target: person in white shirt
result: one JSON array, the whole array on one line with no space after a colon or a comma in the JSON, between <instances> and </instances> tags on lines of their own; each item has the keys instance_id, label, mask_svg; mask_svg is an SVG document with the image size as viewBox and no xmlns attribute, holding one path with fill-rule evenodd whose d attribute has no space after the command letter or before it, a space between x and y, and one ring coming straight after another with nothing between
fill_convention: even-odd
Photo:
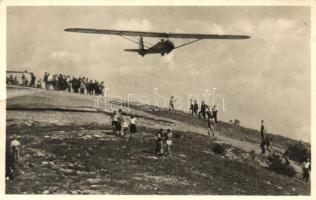
<instances>
[{"instance_id":1,"label":"person in white shirt","mask_svg":"<svg viewBox=\"0 0 316 200\"><path fill-rule=\"evenodd\" d=\"M128 125L128 124L125 118L123 116L122 118L122 131L121 136L124 137L124 136L127 137Z\"/></svg>"},{"instance_id":2,"label":"person in white shirt","mask_svg":"<svg viewBox=\"0 0 316 200\"><path fill-rule=\"evenodd\" d=\"M170 130L169 128L166 133L166 137L165 135L167 147L168 155L171 155L171 151L172 139L172 132Z\"/></svg>"},{"instance_id":3,"label":"person in white shirt","mask_svg":"<svg viewBox=\"0 0 316 200\"><path fill-rule=\"evenodd\" d=\"M111 115L112 125L113 134L116 134L118 130L118 120L119 116L116 111L114 111L112 117Z\"/></svg>"},{"instance_id":4,"label":"person in white shirt","mask_svg":"<svg viewBox=\"0 0 316 200\"><path fill-rule=\"evenodd\" d=\"M136 125L137 121L134 115L132 115L130 121L130 126L131 138L135 137L136 135L137 130Z\"/></svg>"},{"instance_id":5,"label":"person in white shirt","mask_svg":"<svg viewBox=\"0 0 316 200\"><path fill-rule=\"evenodd\" d=\"M306 158L306 162L305 160L302 164L303 174L303 179L307 182L309 182L310 174L310 162L309 158Z\"/></svg>"},{"instance_id":6,"label":"person in white shirt","mask_svg":"<svg viewBox=\"0 0 316 200\"><path fill-rule=\"evenodd\" d=\"M215 123L213 119L214 118L208 118L208 134L210 138L215 137Z\"/></svg>"},{"instance_id":7,"label":"person in white shirt","mask_svg":"<svg viewBox=\"0 0 316 200\"><path fill-rule=\"evenodd\" d=\"M13 136L13 140L11 142L11 149L13 153L14 157L14 162L18 164L19 164L20 160L20 149L21 145L19 141L14 137Z\"/></svg>"},{"instance_id":8,"label":"person in white shirt","mask_svg":"<svg viewBox=\"0 0 316 200\"><path fill-rule=\"evenodd\" d=\"M175 101L174 96L171 96L169 104L169 110L174 110L174 103Z\"/></svg>"}]
</instances>

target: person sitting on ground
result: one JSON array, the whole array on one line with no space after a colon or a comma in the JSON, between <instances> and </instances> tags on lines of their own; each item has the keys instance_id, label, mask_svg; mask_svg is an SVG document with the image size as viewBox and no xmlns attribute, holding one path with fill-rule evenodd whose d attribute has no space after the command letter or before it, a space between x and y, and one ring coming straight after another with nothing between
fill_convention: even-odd
<instances>
[{"instance_id":1,"label":"person sitting on ground","mask_svg":"<svg viewBox=\"0 0 316 200\"><path fill-rule=\"evenodd\" d=\"M303 163L302 164L303 176L303 180L306 180L304 181L309 182L310 174L311 165L310 162L309 158L307 157Z\"/></svg>"},{"instance_id":2,"label":"person sitting on ground","mask_svg":"<svg viewBox=\"0 0 316 200\"><path fill-rule=\"evenodd\" d=\"M289 151L287 150L286 149L282 156L284 161L285 166L286 165L290 165L289 155Z\"/></svg>"},{"instance_id":3,"label":"person sitting on ground","mask_svg":"<svg viewBox=\"0 0 316 200\"><path fill-rule=\"evenodd\" d=\"M272 143L273 139L271 137L267 136L266 136L264 140L263 139L260 145L262 152L261 150L261 155L265 155L265 152L268 151L270 153L274 153L272 146Z\"/></svg>"},{"instance_id":4,"label":"person sitting on ground","mask_svg":"<svg viewBox=\"0 0 316 200\"><path fill-rule=\"evenodd\" d=\"M270 138L268 135L265 140L266 149L269 153L273 153L274 151L272 147L272 143L273 139L270 135Z\"/></svg>"}]
</instances>

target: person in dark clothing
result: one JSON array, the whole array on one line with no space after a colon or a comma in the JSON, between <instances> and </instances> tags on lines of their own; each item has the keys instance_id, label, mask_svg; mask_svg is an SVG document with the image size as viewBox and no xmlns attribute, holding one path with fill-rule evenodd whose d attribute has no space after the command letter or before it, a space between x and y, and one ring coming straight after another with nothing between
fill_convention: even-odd
<instances>
[{"instance_id":1,"label":"person in dark clothing","mask_svg":"<svg viewBox=\"0 0 316 200\"><path fill-rule=\"evenodd\" d=\"M194 102L194 107L193 108L195 117L196 116L198 116L198 104L196 100Z\"/></svg>"},{"instance_id":2,"label":"person in dark clothing","mask_svg":"<svg viewBox=\"0 0 316 200\"><path fill-rule=\"evenodd\" d=\"M265 140L262 140L260 145L261 151L261 155L265 155L266 150L265 149Z\"/></svg>"},{"instance_id":3,"label":"person in dark clothing","mask_svg":"<svg viewBox=\"0 0 316 200\"><path fill-rule=\"evenodd\" d=\"M265 155L266 151L266 149L269 153L273 153L272 143L273 139L271 137L267 136L268 137L265 137L264 141L263 139L260 145L262 153L261 151L261 155Z\"/></svg>"},{"instance_id":4,"label":"person in dark clothing","mask_svg":"<svg viewBox=\"0 0 316 200\"><path fill-rule=\"evenodd\" d=\"M200 114L201 115L202 113L203 118L206 119L206 109L207 105L203 102L205 101L202 101L200 111L198 114L199 118L201 118Z\"/></svg>"},{"instance_id":5,"label":"person in dark clothing","mask_svg":"<svg viewBox=\"0 0 316 200\"><path fill-rule=\"evenodd\" d=\"M272 144L273 138L268 136L265 138L265 140L266 150L270 152L271 154L273 151Z\"/></svg>"},{"instance_id":6,"label":"person in dark clothing","mask_svg":"<svg viewBox=\"0 0 316 200\"><path fill-rule=\"evenodd\" d=\"M261 120L261 126L260 130L261 138L263 141L265 139L264 132L265 132L264 125L264 120Z\"/></svg>"},{"instance_id":7,"label":"person in dark clothing","mask_svg":"<svg viewBox=\"0 0 316 200\"><path fill-rule=\"evenodd\" d=\"M78 79L77 79L74 77L73 76L72 83L74 93L78 93L79 86L79 82Z\"/></svg>"},{"instance_id":8,"label":"person in dark clothing","mask_svg":"<svg viewBox=\"0 0 316 200\"><path fill-rule=\"evenodd\" d=\"M14 174L15 164L14 156L11 150L10 151L10 146L8 142L7 141L6 150L5 165L6 165L5 174L6 179L9 179L10 180L14 178Z\"/></svg>"},{"instance_id":9,"label":"person in dark clothing","mask_svg":"<svg viewBox=\"0 0 316 200\"><path fill-rule=\"evenodd\" d=\"M21 78L22 82L22 86L27 86L27 80L24 73L23 73Z\"/></svg>"},{"instance_id":10,"label":"person in dark clothing","mask_svg":"<svg viewBox=\"0 0 316 200\"><path fill-rule=\"evenodd\" d=\"M159 154L163 154L163 143L162 145L163 141L163 129L161 129L157 132L156 139L156 148L155 153L157 154L161 153Z\"/></svg>"},{"instance_id":11,"label":"person in dark clothing","mask_svg":"<svg viewBox=\"0 0 316 200\"><path fill-rule=\"evenodd\" d=\"M35 87L35 84L36 78L34 74L35 73L30 73L31 77L31 81L30 82L29 87Z\"/></svg>"},{"instance_id":12,"label":"person in dark clothing","mask_svg":"<svg viewBox=\"0 0 316 200\"><path fill-rule=\"evenodd\" d=\"M48 89L48 78L49 74L46 72L45 72L43 80L45 85L45 89Z\"/></svg>"},{"instance_id":13,"label":"person in dark clothing","mask_svg":"<svg viewBox=\"0 0 316 200\"><path fill-rule=\"evenodd\" d=\"M206 115L209 120L210 118L213 119L213 114L211 109L209 108L211 107L206 105Z\"/></svg>"},{"instance_id":14,"label":"person in dark clothing","mask_svg":"<svg viewBox=\"0 0 316 200\"><path fill-rule=\"evenodd\" d=\"M189 110L191 110L191 114L194 115L194 104L192 98L190 101L190 106Z\"/></svg>"},{"instance_id":15,"label":"person in dark clothing","mask_svg":"<svg viewBox=\"0 0 316 200\"><path fill-rule=\"evenodd\" d=\"M214 105L212 109L213 116L212 117L214 118L214 122L217 123L218 122L217 117L217 112L218 112L216 108L216 105Z\"/></svg>"}]
</instances>

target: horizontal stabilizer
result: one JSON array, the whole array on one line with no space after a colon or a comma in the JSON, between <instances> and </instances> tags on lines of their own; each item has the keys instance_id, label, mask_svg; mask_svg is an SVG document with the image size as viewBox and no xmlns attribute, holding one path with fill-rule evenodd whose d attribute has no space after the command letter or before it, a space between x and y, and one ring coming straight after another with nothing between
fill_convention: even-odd
<instances>
[{"instance_id":1,"label":"horizontal stabilizer","mask_svg":"<svg viewBox=\"0 0 316 200\"><path fill-rule=\"evenodd\" d=\"M125 51L134 52L140 52L144 50L140 49L124 49Z\"/></svg>"}]
</instances>

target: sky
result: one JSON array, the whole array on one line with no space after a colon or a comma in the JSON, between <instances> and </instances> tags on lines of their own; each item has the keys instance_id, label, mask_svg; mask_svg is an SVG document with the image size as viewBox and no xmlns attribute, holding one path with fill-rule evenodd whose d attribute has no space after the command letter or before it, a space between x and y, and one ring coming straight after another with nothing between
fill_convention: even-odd
<instances>
[{"instance_id":1,"label":"sky","mask_svg":"<svg viewBox=\"0 0 316 200\"><path fill-rule=\"evenodd\" d=\"M242 126L259 129L261 119L265 120L265 127L269 132L309 142L310 138L311 86L310 59L310 7L276 7L266 6L262 7L220 6L197 7L192 6L136 7L77 6L51 7L44 6L30 7L7 7L7 70L24 70L33 71L39 78L45 72L66 74L77 77L82 76L106 82L108 96L120 96L124 99L128 99L128 94L147 95L151 104L155 103L155 97L158 91L160 96L176 96L178 108L182 99L182 109L186 109L189 99L196 99L201 101L206 93L206 102L211 105L217 104L220 120L239 119ZM117 36L73 33L62 31L66 28L76 28L116 29L129 30L186 33L224 34L248 35L252 38L245 40L205 40L174 50L168 56L150 55L142 57L135 53L125 52L124 48L137 48L138 45ZM187 41L182 39L173 39L174 44L179 45ZM149 39L144 40L153 44L160 38ZM218 96L213 101L214 94Z\"/></svg>"}]
</instances>

